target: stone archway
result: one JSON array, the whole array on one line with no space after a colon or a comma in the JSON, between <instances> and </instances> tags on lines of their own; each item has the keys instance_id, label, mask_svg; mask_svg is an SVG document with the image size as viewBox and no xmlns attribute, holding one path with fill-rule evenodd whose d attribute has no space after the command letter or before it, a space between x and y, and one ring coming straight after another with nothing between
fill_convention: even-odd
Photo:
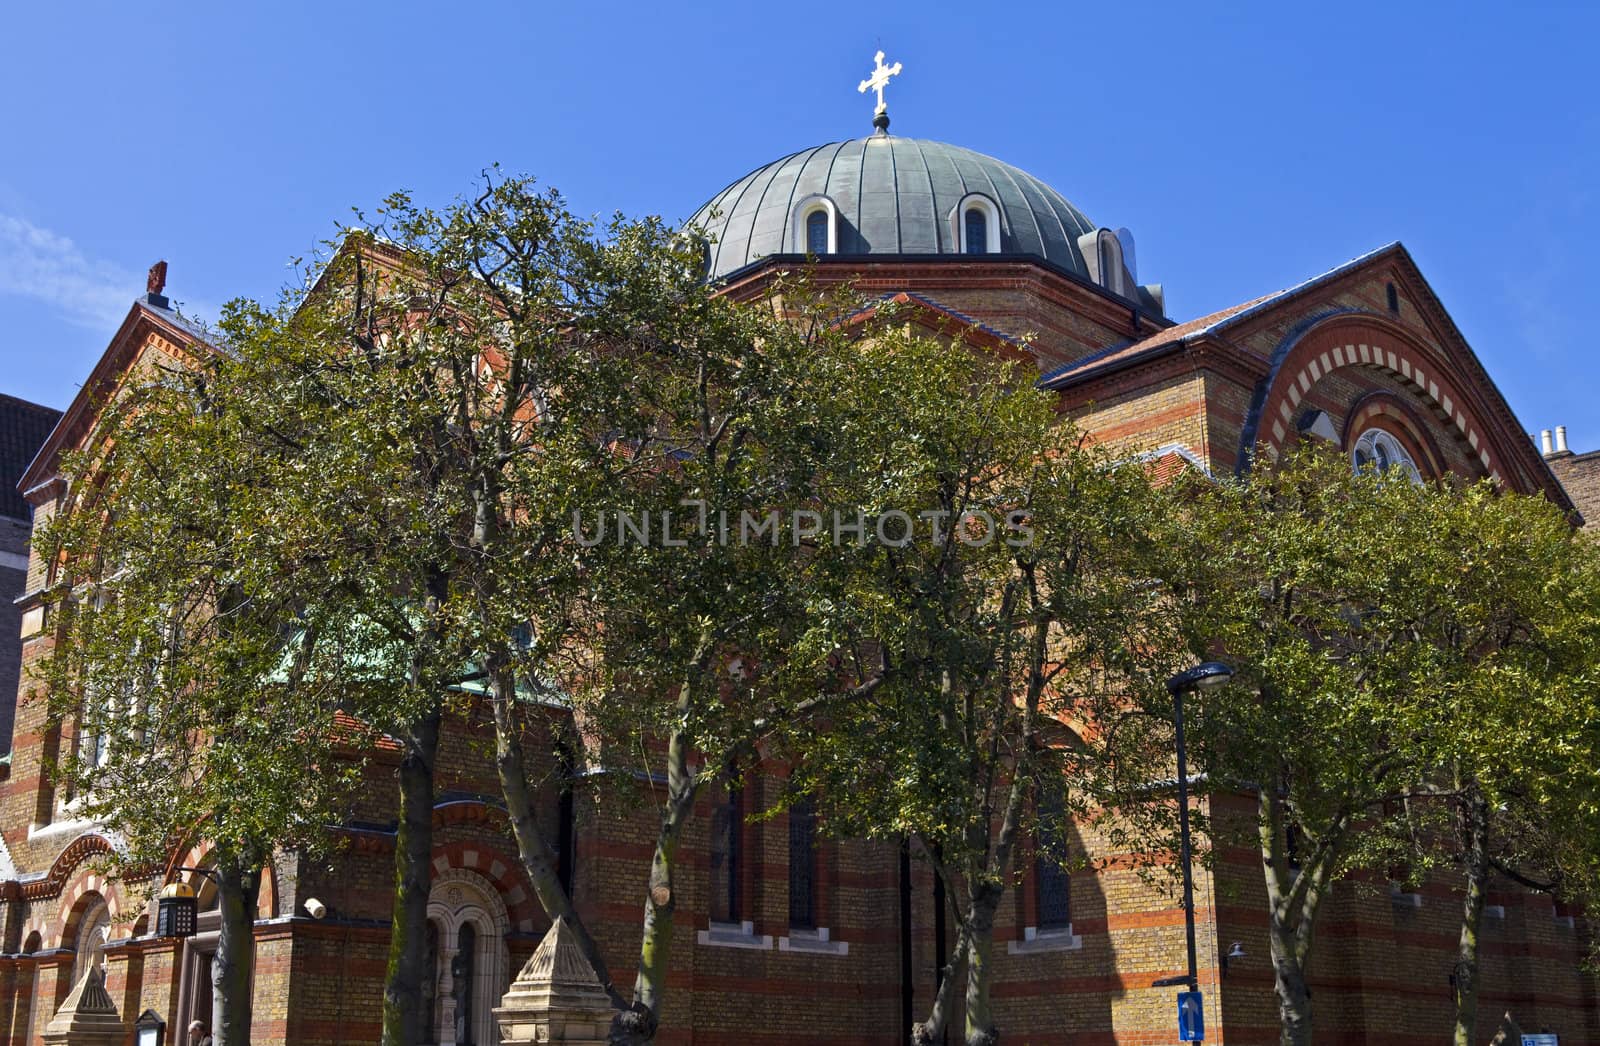
<instances>
[{"instance_id":1,"label":"stone archway","mask_svg":"<svg viewBox=\"0 0 1600 1046\"><path fill-rule=\"evenodd\" d=\"M508 910L493 883L470 870L454 868L436 873L429 897L428 917L435 946L433 992L433 1020L425 1041L443 1046L498 1046L498 1030L492 1011L510 986L511 976L507 934L512 930Z\"/></svg>"},{"instance_id":2,"label":"stone archway","mask_svg":"<svg viewBox=\"0 0 1600 1046\"><path fill-rule=\"evenodd\" d=\"M76 921L75 939L72 945L75 952L71 983L75 984L83 978L92 965L105 973L105 959L104 952L112 927L111 911L106 900L96 893L87 895L82 901L83 909Z\"/></svg>"}]
</instances>

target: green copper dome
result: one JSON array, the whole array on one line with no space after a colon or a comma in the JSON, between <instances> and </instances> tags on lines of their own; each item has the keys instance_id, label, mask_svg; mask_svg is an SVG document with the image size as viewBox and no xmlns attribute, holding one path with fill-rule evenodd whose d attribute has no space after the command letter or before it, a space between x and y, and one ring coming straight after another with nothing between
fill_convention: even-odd
<instances>
[{"instance_id":1,"label":"green copper dome","mask_svg":"<svg viewBox=\"0 0 1600 1046\"><path fill-rule=\"evenodd\" d=\"M806 254L805 208L831 205L832 253L841 256L956 254L962 252L962 232L955 210L966 201L976 201L998 219L998 241L991 235L990 252L1035 256L1083 276L1089 273L1077 239L1095 230L1095 225L1055 190L1020 169L969 149L938 142L883 134L808 148L760 167L726 187L697 212L691 221L711 236L710 277L722 277L770 254Z\"/></svg>"}]
</instances>

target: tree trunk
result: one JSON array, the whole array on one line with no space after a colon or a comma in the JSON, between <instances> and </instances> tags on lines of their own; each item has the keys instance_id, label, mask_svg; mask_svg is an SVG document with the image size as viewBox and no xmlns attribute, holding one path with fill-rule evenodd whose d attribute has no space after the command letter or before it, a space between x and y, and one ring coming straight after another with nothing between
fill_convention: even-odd
<instances>
[{"instance_id":1,"label":"tree trunk","mask_svg":"<svg viewBox=\"0 0 1600 1046\"><path fill-rule=\"evenodd\" d=\"M437 707L413 726L399 771L400 817L395 853L395 892L383 1011L382 1046L412 1046L428 1040L427 1029L422 1028L421 1000L425 981L435 973L427 967L427 908L432 880L432 818L435 792L434 771L443 713Z\"/></svg>"},{"instance_id":2,"label":"tree trunk","mask_svg":"<svg viewBox=\"0 0 1600 1046\"><path fill-rule=\"evenodd\" d=\"M1263 786L1258 792L1258 838L1269 902L1269 940L1280 1019L1280 1046L1309 1046L1312 1040L1312 1017L1311 998L1305 972L1315 915L1325 892L1325 879L1333 858L1333 852L1319 853L1319 860L1311 861L1297 873L1290 869L1284 811L1273 789Z\"/></svg>"},{"instance_id":3,"label":"tree trunk","mask_svg":"<svg viewBox=\"0 0 1600 1046\"><path fill-rule=\"evenodd\" d=\"M990 996L990 987L993 979L991 967L994 921L1002 891L998 886L990 884L980 889L972 899L967 920L968 928L966 999L966 1046L992 1046L1000 1036L994 1022Z\"/></svg>"},{"instance_id":4,"label":"tree trunk","mask_svg":"<svg viewBox=\"0 0 1600 1046\"><path fill-rule=\"evenodd\" d=\"M489 655L491 702L495 721L496 769L518 853L536 896L549 919L563 918L574 932L580 946L604 986L614 1006L626 1010L627 1004L615 988L609 970L597 945L561 883L554 850L538 826L521 747L519 726L514 714L514 681L503 651Z\"/></svg>"},{"instance_id":5,"label":"tree trunk","mask_svg":"<svg viewBox=\"0 0 1600 1046\"><path fill-rule=\"evenodd\" d=\"M668 796L661 820L648 883L638 965L632 1008L616 1024L613 1042L633 1046L653 1041L660 1019L666 989L677 899L673 878L677 850L699 786L688 765L690 741L682 731L672 731L668 749ZM680 697L680 705L686 704L686 697Z\"/></svg>"},{"instance_id":6,"label":"tree trunk","mask_svg":"<svg viewBox=\"0 0 1600 1046\"><path fill-rule=\"evenodd\" d=\"M1304 966L1296 953L1294 932L1274 917L1271 929L1271 951L1280 1019L1280 1046L1308 1046L1312 1041L1312 1015L1310 991L1306 981Z\"/></svg>"},{"instance_id":7,"label":"tree trunk","mask_svg":"<svg viewBox=\"0 0 1600 1046\"><path fill-rule=\"evenodd\" d=\"M951 953L941 972L938 989L927 1020L917 1024L913 1029L910 1046L930 1046L942 1042L954 995L954 984L969 954L968 922L964 920Z\"/></svg>"},{"instance_id":8,"label":"tree trunk","mask_svg":"<svg viewBox=\"0 0 1600 1046\"><path fill-rule=\"evenodd\" d=\"M1478 787L1469 785L1465 790L1460 818L1466 882L1457 958L1454 973L1455 1016L1454 1043L1458 1046L1472 1046L1474 1041L1480 985L1478 955L1480 926L1484 904L1484 895L1490 871L1488 803Z\"/></svg>"},{"instance_id":9,"label":"tree trunk","mask_svg":"<svg viewBox=\"0 0 1600 1046\"><path fill-rule=\"evenodd\" d=\"M212 966L214 1037L216 1046L248 1046L251 1040L252 1008L252 974L254 954L253 930L261 881L261 862L243 860L220 853L216 868L221 920L218 944Z\"/></svg>"}]
</instances>

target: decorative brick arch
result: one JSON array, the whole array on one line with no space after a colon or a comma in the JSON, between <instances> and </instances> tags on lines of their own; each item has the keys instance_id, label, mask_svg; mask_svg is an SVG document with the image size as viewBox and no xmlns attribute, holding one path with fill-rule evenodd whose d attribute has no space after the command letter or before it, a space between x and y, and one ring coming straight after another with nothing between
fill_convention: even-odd
<instances>
[{"instance_id":1,"label":"decorative brick arch","mask_svg":"<svg viewBox=\"0 0 1600 1046\"><path fill-rule=\"evenodd\" d=\"M1341 437L1341 447L1349 453L1362 434L1370 429L1380 429L1395 438L1406 451L1425 477L1437 478L1447 471L1446 461L1433 434L1410 404L1394 393L1385 389L1365 394L1350 406Z\"/></svg>"},{"instance_id":2,"label":"decorative brick arch","mask_svg":"<svg viewBox=\"0 0 1600 1046\"><path fill-rule=\"evenodd\" d=\"M92 870L86 869L76 877L62 896L56 919L54 939L59 947L72 948L77 946L78 931L84 915L100 901L104 901L113 927L122 928L125 915L120 885Z\"/></svg>"},{"instance_id":3,"label":"decorative brick arch","mask_svg":"<svg viewBox=\"0 0 1600 1046\"><path fill-rule=\"evenodd\" d=\"M1284 445L1292 431L1295 411L1313 386L1329 374L1344 368L1359 367L1387 372L1400 380L1427 405L1436 419L1463 440L1488 476L1499 485L1509 473L1499 445L1474 402L1475 397L1456 381L1440 353L1420 345L1408 331L1373 313L1340 312L1318 319L1286 338L1274 352L1270 375L1258 386L1241 439L1240 460L1246 463L1257 443L1274 453Z\"/></svg>"},{"instance_id":4,"label":"decorative brick arch","mask_svg":"<svg viewBox=\"0 0 1600 1046\"><path fill-rule=\"evenodd\" d=\"M112 842L102 835L92 832L76 838L56 857L44 879L28 883L24 887L24 897L28 899L42 899L59 896L70 878L81 863L94 856L113 852L115 848Z\"/></svg>"},{"instance_id":5,"label":"decorative brick arch","mask_svg":"<svg viewBox=\"0 0 1600 1046\"><path fill-rule=\"evenodd\" d=\"M494 847L479 841L452 843L435 847L432 862L436 876L442 876L454 870L468 871L493 885L506 908L510 928L515 932L530 933L534 931L542 911L518 859L511 857Z\"/></svg>"},{"instance_id":6,"label":"decorative brick arch","mask_svg":"<svg viewBox=\"0 0 1600 1046\"><path fill-rule=\"evenodd\" d=\"M205 868L211 865L214 846L210 841L203 840L180 852L175 852L167 867L165 882L180 879L195 889L198 895L204 885L201 875L193 872L179 873L178 868ZM278 886L275 867L270 862L263 867L261 887L258 893L256 918L269 919L278 914Z\"/></svg>"}]
</instances>

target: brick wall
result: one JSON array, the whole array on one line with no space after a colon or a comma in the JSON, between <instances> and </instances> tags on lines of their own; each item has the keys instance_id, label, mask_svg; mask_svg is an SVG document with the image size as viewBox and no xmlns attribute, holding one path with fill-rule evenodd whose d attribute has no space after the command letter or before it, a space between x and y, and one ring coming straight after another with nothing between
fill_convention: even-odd
<instances>
[{"instance_id":1,"label":"brick wall","mask_svg":"<svg viewBox=\"0 0 1600 1046\"><path fill-rule=\"evenodd\" d=\"M1586 529L1600 528L1600 449L1579 454L1567 453L1546 455L1545 461L1567 492L1584 518Z\"/></svg>"}]
</instances>

